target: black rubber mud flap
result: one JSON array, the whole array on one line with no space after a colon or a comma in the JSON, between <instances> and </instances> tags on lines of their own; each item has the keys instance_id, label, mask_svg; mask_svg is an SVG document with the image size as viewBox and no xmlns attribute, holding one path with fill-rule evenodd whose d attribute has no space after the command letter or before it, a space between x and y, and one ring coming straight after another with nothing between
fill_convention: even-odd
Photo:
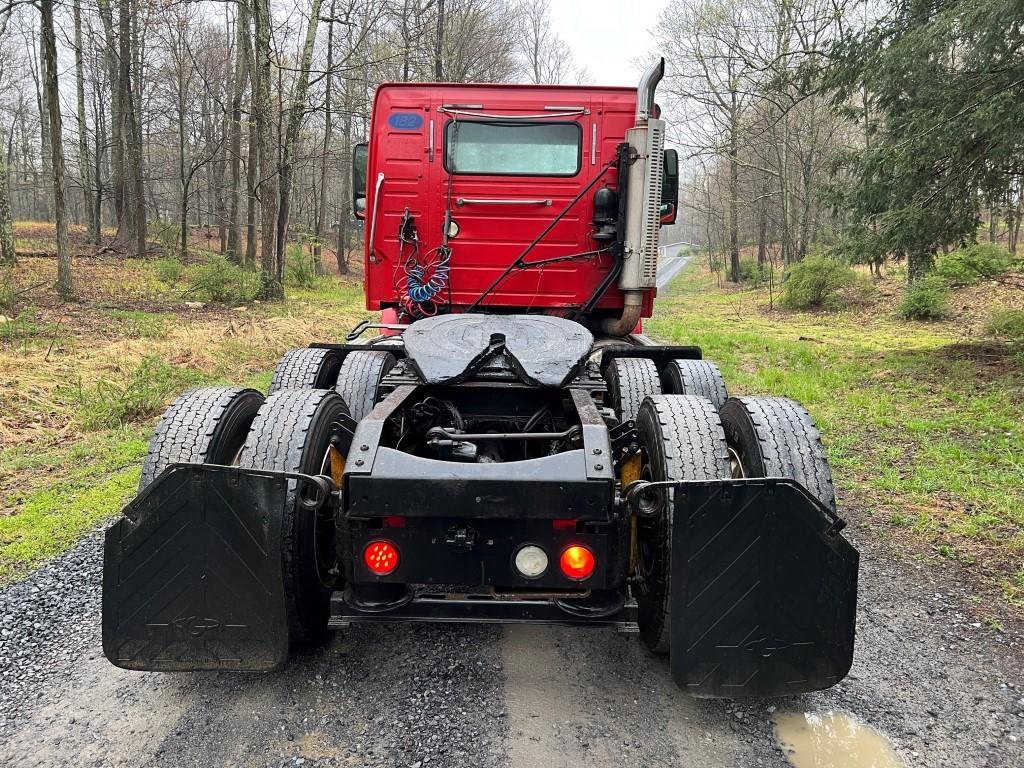
<instances>
[{"instance_id":1,"label":"black rubber mud flap","mask_svg":"<svg viewBox=\"0 0 1024 768\"><path fill-rule=\"evenodd\" d=\"M853 656L859 554L839 533L844 523L793 480L761 479L676 484L675 489L671 576L671 638L670 661L672 677L681 688L694 696L739 698L791 695L833 686L849 672Z\"/></svg>"},{"instance_id":2,"label":"black rubber mud flap","mask_svg":"<svg viewBox=\"0 0 1024 768\"><path fill-rule=\"evenodd\" d=\"M131 670L270 670L282 665L288 656L288 640L282 577L281 528L288 478L283 474L205 465L173 464L124 510L124 516L107 530L105 539L102 605L103 650L114 665Z\"/></svg>"}]
</instances>

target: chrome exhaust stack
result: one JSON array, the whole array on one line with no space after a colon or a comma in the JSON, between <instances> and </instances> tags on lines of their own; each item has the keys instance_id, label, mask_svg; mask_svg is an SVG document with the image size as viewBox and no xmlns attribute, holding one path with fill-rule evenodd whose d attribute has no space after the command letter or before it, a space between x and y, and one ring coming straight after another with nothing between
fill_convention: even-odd
<instances>
[{"instance_id":1,"label":"chrome exhaust stack","mask_svg":"<svg viewBox=\"0 0 1024 768\"><path fill-rule=\"evenodd\" d=\"M602 324L602 330L610 335L621 336L629 334L635 327L641 316L642 292L656 286L665 124L663 120L653 117L655 92L658 84L664 76L665 62L661 57L643 73L637 91L636 125L627 132L626 139L630 146L632 162L629 168L626 189L625 245L619 287L624 293L624 305L621 317L606 319Z\"/></svg>"}]
</instances>

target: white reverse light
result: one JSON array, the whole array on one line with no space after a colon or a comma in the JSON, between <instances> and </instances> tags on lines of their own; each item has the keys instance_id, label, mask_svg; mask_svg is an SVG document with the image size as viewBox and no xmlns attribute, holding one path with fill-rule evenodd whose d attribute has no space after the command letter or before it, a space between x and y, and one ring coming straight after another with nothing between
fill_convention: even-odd
<instances>
[{"instance_id":1,"label":"white reverse light","mask_svg":"<svg viewBox=\"0 0 1024 768\"><path fill-rule=\"evenodd\" d=\"M515 556L514 562L517 569L525 578L536 578L540 576L547 570L548 564L548 558L544 550L537 546L531 545L527 545L519 549Z\"/></svg>"}]
</instances>

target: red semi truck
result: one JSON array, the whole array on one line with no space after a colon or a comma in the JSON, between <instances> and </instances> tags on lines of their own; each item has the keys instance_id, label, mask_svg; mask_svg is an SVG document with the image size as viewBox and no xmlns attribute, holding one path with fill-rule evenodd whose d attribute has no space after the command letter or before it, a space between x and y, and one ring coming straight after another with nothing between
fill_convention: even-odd
<instances>
[{"instance_id":1,"label":"red semi truck","mask_svg":"<svg viewBox=\"0 0 1024 768\"><path fill-rule=\"evenodd\" d=\"M654 653L669 653L671 674L681 688L697 696L783 696L833 685L848 672L853 654L858 554L842 535L828 463L817 429L801 405L782 397L729 397L719 371L696 347L658 345L638 331L654 307L659 225L675 219L679 168L654 99L663 61L646 70L638 88L387 83L375 95L369 142L354 153L354 212L365 221L366 306L382 313L381 322L362 322L343 343L320 343L285 353L267 395L244 388L203 388L186 393L168 409L151 443L138 494L105 537L103 646L110 661L128 669L271 669L284 663L291 645L317 643L358 621L547 622L635 632Z\"/></svg>"}]
</instances>

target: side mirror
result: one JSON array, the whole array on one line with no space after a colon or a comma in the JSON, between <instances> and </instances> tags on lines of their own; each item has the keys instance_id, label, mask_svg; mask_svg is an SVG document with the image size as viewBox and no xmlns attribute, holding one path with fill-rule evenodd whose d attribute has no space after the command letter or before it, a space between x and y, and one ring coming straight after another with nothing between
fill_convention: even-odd
<instances>
[{"instance_id":1,"label":"side mirror","mask_svg":"<svg viewBox=\"0 0 1024 768\"><path fill-rule=\"evenodd\" d=\"M665 149L663 153L663 177L661 195L661 213L660 224L673 224L676 220L678 205L679 174L678 153L673 149Z\"/></svg>"},{"instance_id":2,"label":"side mirror","mask_svg":"<svg viewBox=\"0 0 1024 768\"><path fill-rule=\"evenodd\" d=\"M366 197L368 153L368 143L359 143L353 147L352 164L352 194L353 214L358 219L365 219L366 213Z\"/></svg>"}]
</instances>

